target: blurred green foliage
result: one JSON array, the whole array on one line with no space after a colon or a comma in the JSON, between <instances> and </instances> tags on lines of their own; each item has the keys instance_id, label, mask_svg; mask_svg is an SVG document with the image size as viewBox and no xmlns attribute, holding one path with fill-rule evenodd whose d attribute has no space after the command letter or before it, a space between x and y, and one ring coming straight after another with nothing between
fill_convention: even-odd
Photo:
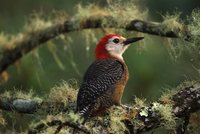
<instances>
[{"instance_id":1,"label":"blurred green foliage","mask_svg":"<svg viewBox=\"0 0 200 134\"><path fill-rule=\"evenodd\" d=\"M11 66L8 70L10 77L7 83L1 85L0 89L1 93L5 90L11 90L15 88L23 90L28 90L32 89L39 94L44 94L49 91L49 89L62 80L76 79L80 84L84 72L94 59L94 49L96 44L94 43L89 47L87 47L87 40L81 35L88 32L79 31L64 35L72 37L72 41L70 44L56 39L52 41L55 46L55 49L53 45L53 53L50 49L51 45L49 42L38 49L27 55L22 58L17 66ZM196 69L192 66L192 62L190 58L184 57L178 60L172 59L168 49L168 41L166 38L148 35L145 35L145 40L130 47L124 55L124 58L129 68L130 74L130 79L126 88L124 97L123 98L123 102L127 103L133 100L134 96L147 98L147 100L154 100L168 87L175 87L185 80L198 80L200 75ZM107 4L106 0L73 0L69 1L63 0L55 1L57 0L19 0L15 1L11 0L3 1L1 0L0 5L0 32L14 34L20 32L29 16L34 12L44 12L48 17L48 13L54 10L65 10L70 15L74 14L76 5L80 3L84 5L91 3L96 3L103 7ZM181 17L186 19L186 15L190 15L193 9L200 7L200 0L164 0L160 1L156 0L142 0L139 1L141 8L148 9L150 16L149 20L162 20L161 14L172 13L178 11L182 12ZM103 36L103 32L99 30L93 30L99 39ZM132 32L124 32L124 35L132 36L136 36L136 33ZM126 2L127 0L122 1Z\"/></svg>"}]
</instances>

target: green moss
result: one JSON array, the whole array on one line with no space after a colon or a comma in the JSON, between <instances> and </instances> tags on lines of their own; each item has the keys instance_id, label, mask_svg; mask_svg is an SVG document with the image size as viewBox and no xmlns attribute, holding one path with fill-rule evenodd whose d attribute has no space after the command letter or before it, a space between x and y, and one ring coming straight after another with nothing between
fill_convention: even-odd
<instances>
[{"instance_id":1,"label":"green moss","mask_svg":"<svg viewBox=\"0 0 200 134\"><path fill-rule=\"evenodd\" d=\"M140 107L140 108L145 107L146 107L146 99L142 99L137 97L135 97L135 101L134 99L136 105Z\"/></svg>"},{"instance_id":2,"label":"green moss","mask_svg":"<svg viewBox=\"0 0 200 134\"><path fill-rule=\"evenodd\" d=\"M24 26L23 31L26 33L33 33L37 32L36 33L43 30L43 29L47 29L53 26L53 25L62 24L69 18L67 14L65 13L67 12L61 11L53 11L48 14L48 16L46 15L47 14L41 11L36 11L38 12L34 12L29 16L31 17L28 17L27 21Z\"/></svg>"},{"instance_id":3,"label":"green moss","mask_svg":"<svg viewBox=\"0 0 200 134\"><path fill-rule=\"evenodd\" d=\"M164 90L160 98L158 99L164 104L173 104L173 102L170 97L176 93L177 93L178 90L175 88L171 89L167 88L162 89Z\"/></svg>"},{"instance_id":4,"label":"green moss","mask_svg":"<svg viewBox=\"0 0 200 134\"><path fill-rule=\"evenodd\" d=\"M24 28L25 31L30 32L35 32L39 30L48 28L52 26L53 25L51 21L45 21L44 19L38 17L34 18L34 19L29 22L31 23L26 24Z\"/></svg>"},{"instance_id":5,"label":"green moss","mask_svg":"<svg viewBox=\"0 0 200 134\"><path fill-rule=\"evenodd\" d=\"M71 103L75 103L77 95L77 84L75 80L71 83L73 84L70 84L65 81L63 81L54 87L50 90L50 93L48 97L49 100L57 102L61 102L65 104L66 105L70 104Z\"/></svg>"},{"instance_id":6,"label":"green moss","mask_svg":"<svg viewBox=\"0 0 200 134\"><path fill-rule=\"evenodd\" d=\"M200 10L198 9L194 9L190 17L188 17L188 21L189 23L188 28L191 33L193 37L192 38L195 44L199 44L200 42L199 35L200 37Z\"/></svg>"},{"instance_id":7,"label":"green moss","mask_svg":"<svg viewBox=\"0 0 200 134\"><path fill-rule=\"evenodd\" d=\"M98 6L94 4L90 4L86 6L81 6L83 5L79 4L76 6L76 10L77 10L75 15L74 17L75 19L84 21L86 19L92 16L102 16L107 15L109 14L105 11L107 10L104 10Z\"/></svg>"},{"instance_id":8,"label":"green moss","mask_svg":"<svg viewBox=\"0 0 200 134\"><path fill-rule=\"evenodd\" d=\"M83 122L83 118L78 114L73 111L70 111L67 117L67 120L73 123L76 123L81 124Z\"/></svg>"},{"instance_id":9,"label":"green moss","mask_svg":"<svg viewBox=\"0 0 200 134\"><path fill-rule=\"evenodd\" d=\"M147 14L147 11L145 10L140 10L139 7L134 0L132 0L128 2L116 1L108 1L108 5L105 7L100 7L94 4L90 4L84 7L81 4L77 5L77 12L74 17L76 20L83 21L88 18L91 17L96 17L111 16L116 20L118 25L123 27L125 25L131 20L138 18L142 19L146 18ZM103 22L103 26L106 26L113 22L110 19L109 21L105 20Z\"/></svg>"},{"instance_id":10,"label":"green moss","mask_svg":"<svg viewBox=\"0 0 200 134\"><path fill-rule=\"evenodd\" d=\"M112 106L109 110L109 120L110 118L109 122L110 126L109 124L108 131L111 133L120 134L125 133L123 132L127 129L126 128L123 122L122 122L125 118L126 120L126 110L124 108L115 106Z\"/></svg>"},{"instance_id":11,"label":"green moss","mask_svg":"<svg viewBox=\"0 0 200 134\"><path fill-rule=\"evenodd\" d=\"M164 31L167 30L175 32L180 38L178 39L167 39L165 43L165 47L166 46L171 57L172 61L179 61L186 60L192 64L193 68L194 69L199 72L199 66L198 61L200 60L199 57L199 51L200 37L199 39L200 33L200 13L199 9L194 9L191 15L186 17L188 18L185 20L181 19L180 17L181 13L178 13L176 12L172 14L171 15L167 14L164 16L163 17L163 27L162 27Z\"/></svg>"},{"instance_id":12,"label":"green moss","mask_svg":"<svg viewBox=\"0 0 200 134\"><path fill-rule=\"evenodd\" d=\"M125 2L118 0L120 1L115 1L109 0L108 2L108 6L106 10L113 18L117 20L119 25L123 27L124 26L129 22L131 21L129 20L140 19L145 19L147 16L147 12L149 11L142 9L144 10L140 10L140 6L137 4L135 0L131 0L127 2Z\"/></svg>"},{"instance_id":13,"label":"green moss","mask_svg":"<svg viewBox=\"0 0 200 134\"><path fill-rule=\"evenodd\" d=\"M36 96L35 95L33 92L34 91L30 89L30 90L27 91L29 92L25 92L21 90L15 89L13 89L9 91L8 90L1 94L0 96L3 97L12 98L10 99L15 98L26 99L30 99L36 101L40 103L42 100L40 97Z\"/></svg>"},{"instance_id":14,"label":"green moss","mask_svg":"<svg viewBox=\"0 0 200 134\"><path fill-rule=\"evenodd\" d=\"M0 126L5 126L6 124L6 120L3 115L1 110L0 112Z\"/></svg>"},{"instance_id":15,"label":"green moss","mask_svg":"<svg viewBox=\"0 0 200 134\"><path fill-rule=\"evenodd\" d=\"M0 50L3 51L1 50L4 45L9 41L9 35L3 34L5 33L0 33L0 47L1 49Z\"/></svg>"},{"instance_id":16,"label":"green moss","mask_svg":"<svg viewBox=\"0 0 200 134\"><path fill-rule=\"evenodd\" d=\"M165 30L168 31L166 30L171 31L172 31L178 34L181 34L181 30L183 29L183 23L181 23L180 17L181 13L179 12L175 12L175 13L171 15L168 13L165 15L163 17L164 20L162 24L165 26Z\"/></svg>"},{"instance_id":17,"label":"green moss","mask_svg":"<svg viewBox=\"0 0 200 134\"><path fill-rule=\"evenodd\" d=\"M168 129L174 129L176 126L176 118L173 113L172 109L172 105L168 104L162 104L155 102L154 101L152 108L153 110L158 111L159 111L160 115L161 115L161 119L163 120L161 123L161 125L163 125Z\"/></svg>"},{"instance_id":18,"label":"green moss","mask_svg":"<svg viewBox=\"0 0 200 134\"><path fill-rule=\"evenodd\" d=\"M178 90L184 89L184 88L193 86L194 87L198 87L199 86L199 82L197 81L188 79L187 81L187 79L181 83L175 90L180 91Z\"/></svg>"}]
</instances>

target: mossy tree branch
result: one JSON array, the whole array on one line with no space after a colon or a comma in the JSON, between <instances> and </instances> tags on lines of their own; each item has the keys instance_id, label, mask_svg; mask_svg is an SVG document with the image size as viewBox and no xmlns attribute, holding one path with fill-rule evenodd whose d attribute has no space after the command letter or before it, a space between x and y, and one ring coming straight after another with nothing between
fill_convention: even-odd
<instances>
[{"instance_id":1,"label":"mossy tree branch","mask_svg":"<svg viewBox=\"0 0 200 134\"><path fill-rule=\"evenodd\" d=\"M28 32L23 33L21 38L17 37L12 40L3 46L5 46L5 47L1 53L0 62L0 73L1 73L7 69L7 68L18 60L26 54L28 53L42 44L62 34L80 30L96 28L121 28L127 30L136 31L144 33L156 35L166 37L175 38L179 37L180 31L184 29L179 29L174 31L170 30L165 24L161 23L156 23L148 22L140 20L132 20L125 25L119 25L119 21L118 23L112 16L101 16L103 17L96 16L92 16L90 17L80 21L73 18L62 22L57 23L47 27ZM184 39L187 40L190 38L188 30L185 34L187 38ZM106 25L105 22L110 22ZM7 47L7 46L11 46L12 47Z\"/></svg>"},{"instance_id":2,"label":"mossy tree branch","mask_svg":"<svg viewBox=\"0 0 200 134\"><path fill-rule=\"evenodd\" d=\"M65 112L69 110L69 106L71 106L76 105L73 103L72 105L64 106L66 105L62 102L55 102L38 100L30 99L14 98L4 97L0 97L0 109L9 111L13 111L24 114L32 114L36 112L40 112L41 111L45 113L45 112L47 113L56 112L60 113L61 112Z\"/></svg>"},{"instance_id":3,"label":"mossy tree branch","mask_svg":"<svg viewBox=\"0 0 200 134\"><path fill-rule=\"evenodd\" d=\"M31 114L36 112L40 110L44 111L44 110L49 113L53 110L59 112L57 113L63 112L67 113L66 112L74 109L74 105L69 106L66 106L62 103L55 102L39 101L28 99L8 98L4 97L3 99L1 96L0 101L0 109L4 110L13 111L18 111L16 112ZM160 126L164 120L163 121L162 115L157 108L159 105L163 105L163 106L167 105L166 102L161 101L159 102L153 103L146 107L142 107L138 108L137 113L135 117L135 119L129 118L123 121L127 127L130 133L135 133L132 131L136 131L138 133L140 133L145 132L156 128ZM172 107L171 111L174 116L175 117L179 118L183 118L188 117L191 113L196 112L200 110L200 88L199 86L195 87L191 86L193 87L187 87L180 90L179 91L168 98L170 100ZM77 123L77 124L67 122L57 121L60 124L55 124L51 125L53 121L47 123L47 126L42 125L40 124L31 131L34 132L38 132L49 127L56 126L58 126L58 129L62 128L63 126L67 126L73 128L79 128L77 129L88 134L89 130L83 126ZM133 121L131 120L136 120L140 121L143 125L139 126L135 126L135 124L131 122ZM127 116L130 112L130 109L127 109ZM137 109L135 106L131 109ZM45 126L41 128L40 126Z\"/></svg>"},{"instance_id":4,"label":"mossy tree branch","mask_svg":"<svg viewBox=\"0 0 200 134\"><path fill-rule=\"evenodd\" d=\"M192 87L187 87L181 90L177 93L176 94L171 96L170 99L173 101L172 112L173 113L175 117L182 118L188 117L192 113L200 110L200 87L196 87L190 86ZM137 118L143 122L144 122L145 126L141 128L140 128L136 131L139 133L151 130L151 129L159 127L162 121L161 114L160 116L159 112L152 109L153 105L152 103L150 107L148 107L148 116L142 116L139 114ZM162 103L164 102L159 102Z\"/></svg>"},{"instance_id":5,"label":"mossy tree branch","mask_svg":"<svg viewBox=\"0 0 200 134\"><path fill-rule=\"evenodd\" d=\"M40 123L42 124L37 125L37 127L32 130L29 131L28 134L36 134L48 128L49 127L58 126L55 132L54 133L54 134L58 134L63 127L69 127L74 128L74 129L82 132L86 134L89 134L89 131L83 126L79 124L74 123L67 121L63 122L59 120L54 120L49 122L48 121L45 125L45 123Z\"/></svg>"}]
</instances>

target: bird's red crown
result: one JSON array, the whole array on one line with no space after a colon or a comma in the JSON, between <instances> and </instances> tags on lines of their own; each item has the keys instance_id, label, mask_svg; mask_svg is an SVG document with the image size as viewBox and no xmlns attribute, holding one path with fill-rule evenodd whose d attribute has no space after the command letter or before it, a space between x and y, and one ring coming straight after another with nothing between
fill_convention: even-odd
<instances>
[{"instance_id":1,"label":"bird's red crown","mask_svg":"<svg viewBox=\"0 0 200 134\"><path fill-rule=\"evenodd\" d=\"M111 58L108 52L105 48L105 46L110 38L111 38L115 36L120 37L120 35L116 34L108 34L106 35L102 38L101 39L99 43L98 43L96 47L96 52L95 50L96 54L96 59L104 59Z\"/></svg>"}]
</instances>

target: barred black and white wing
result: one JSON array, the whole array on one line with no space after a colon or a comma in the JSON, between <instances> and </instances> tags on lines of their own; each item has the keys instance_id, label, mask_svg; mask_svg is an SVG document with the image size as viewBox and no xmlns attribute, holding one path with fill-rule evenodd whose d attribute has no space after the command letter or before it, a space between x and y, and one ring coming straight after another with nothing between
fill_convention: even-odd
<instances>
[{"instance_id":1,"label":"barred black and white wing","mask_svg":"<svg viewBox=\"0 0 200 134\"><path fill-rule=\"evenodd\" d=\"M97 110L102 105L111 105L106 103L112 103L108 100L111 100L111 97L116 83L122 78L123 72L124 71L123 64L117 60L113 59L103 59L101 60L97 60L92 64L90 66L86 72L84 77L83 80L82 84L78 93L77 104L77 111L81 114L86 118L91 114Z\"/></svg>"}]
</instances>

